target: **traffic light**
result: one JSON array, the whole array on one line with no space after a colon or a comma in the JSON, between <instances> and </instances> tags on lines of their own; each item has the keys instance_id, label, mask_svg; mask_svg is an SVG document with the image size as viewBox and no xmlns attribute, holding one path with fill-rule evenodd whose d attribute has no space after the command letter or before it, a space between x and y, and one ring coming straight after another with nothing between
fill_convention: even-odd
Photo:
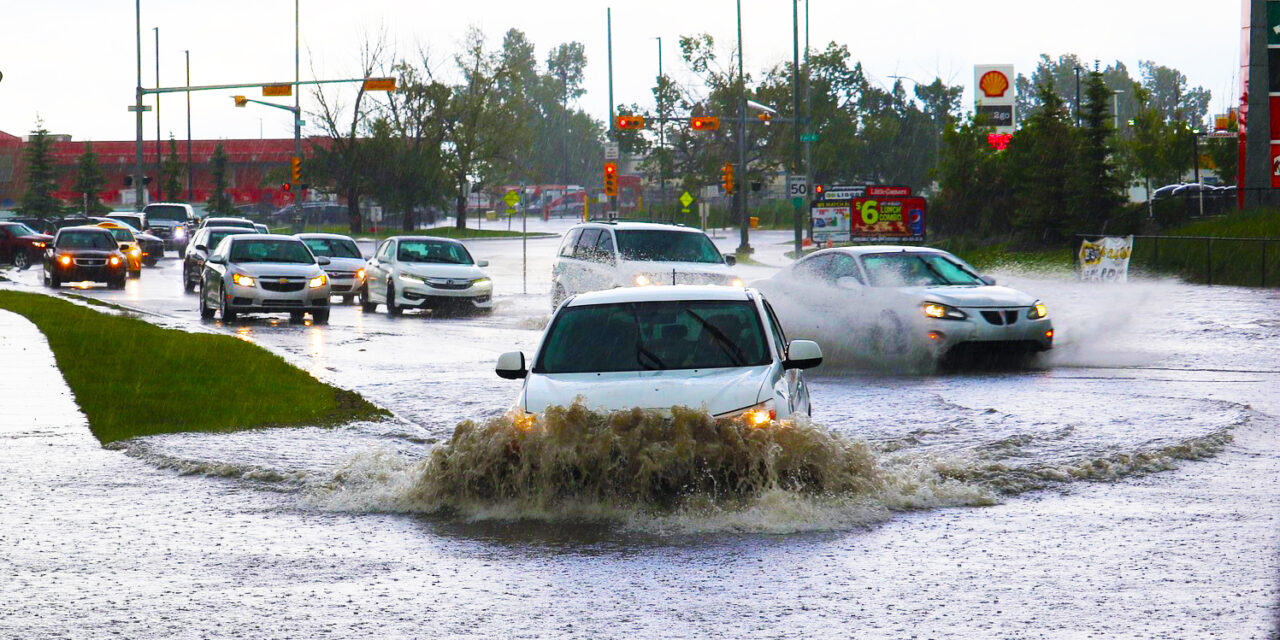
<instances>
[{"instance_id":1,"label":"traffic light","mask_svg":"<svg viewBox=\"0 0 1280 640\"><path fill-rule=\"evenodd\" d=\"M627 115L625 116L617 116L615 119L617 129L622 130L630 130L643 129L645 126L645 120L642 116Z\"/></svg>"},{"instance_id":2,"label":"traffic light","mask_svg":"<svg viewBox=\"0 0 1280 640\"><path fill-rule=\"evenodd\" d=\"M732 195L734 191L734 169L732 163L725 163L722 168L721 177L721 184L725 194Z\"/></svg>"},{"instance_id":3,"label":"traffic light","mask_svg":"<svg viewBox=\"0 0 1280 640\"><path fill-rule=\"evenodd\" d=\"M615 162L606 162L604 165L604 182L605 194L612 197L618 195L618 185L617 166Z\"/></svg>"},{"instance_id":4,"label":"traffic light","mask_svg":"<svg viewBox=\"0 0 1280 640\"><path fill-rule=\"evenodd\" d=\"M757 118L764 124L769 125L774 117L774 114L766 112L762 112L757 114Z\"/></svg>"},{"instance_id":5,"label":"traffic light","mask_svg":"<svg viewBox=\"0 0 1280 640\"><path fill-rule=\"evenodd\" d=\"M291 158L291 182L296 183L300 182L301 172L301 158L295 156Z\"/></svg>"},{"instance_id":6,"label":"traffic light","mask_svg":"<svg viewBox=\"0 0 1280 640\"><path fill-rule=\"evenodd\" d=\"M720 121L718 117L712 116L706 117L691 117L690 122L691 128L696 131L715 131L719 129Z\"/></svg>"},{"instance_id":7,"label":"traffic light","mask_svg":"<svg viewBox=\"0 0 1280 640\"><path fill-rule=\"evenodd\" d=\"M248 101L247 97L242 95L232 96L235 102L235 106L241 108L245 107Z\"/></svg>"},{"instance_id":8,"label":"traffic light","mask_svg":"<svg viewBox=\"0 0 1280 640\"><path fill-rule=\"evenodd\" d=\"M814 195L819 199L821 199L825 192L825 186L821 184L816 184L813 191Z\"/></svg>"},{"instance_id":9,"label":"traffic light","mask_svg":"<svg viewBox=\"0 0 1280 640\"><path fill-rule=\"evenodd\" d=\"M286 192L287 193L291 191L291 184L289 183L282 183L281 186L282 191Z\"/></svg>"}]
</instances>

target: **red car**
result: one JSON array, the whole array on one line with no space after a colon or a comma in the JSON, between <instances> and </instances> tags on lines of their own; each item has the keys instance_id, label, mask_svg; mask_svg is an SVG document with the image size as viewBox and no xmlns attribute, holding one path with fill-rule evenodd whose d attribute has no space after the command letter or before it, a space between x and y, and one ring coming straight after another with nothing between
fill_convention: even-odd
<instances>
[{"instance_id":1,"label":"red car","mask_svg":"<svg viewBox=\"0 0 1280 640\"><path fill-rule=\"evenodd\" d=\"M11 263L20 270L24 270L39 260L52 238L48 235L38 233L22 223L0 221L0 263Z\"/></svg>"}]
</instances>

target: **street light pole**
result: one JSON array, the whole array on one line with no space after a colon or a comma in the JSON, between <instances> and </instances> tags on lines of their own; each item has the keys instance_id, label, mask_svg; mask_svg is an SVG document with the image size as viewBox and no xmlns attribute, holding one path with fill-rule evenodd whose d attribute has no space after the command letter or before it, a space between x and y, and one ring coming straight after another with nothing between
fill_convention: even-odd
<instances>
[{"instance_id":1,"label":"street light pole","mask_svg":"<svg viewBox=\"0 0 1280 640\"><path fill-rule=\"evenodd\" d=\"M300 129L301 125L300 96L300 72L300 0L295 0L295 84L293 88L295 103L293 111L294 125L294 157L301 159ZM295 183L291 170L290 177L290 191L292 195L294 204L300 215L301 211L299 203L299 185Z\"/></svg>"},{"instance_id":2,"label":"street light pole","mask_svg":"<svg viewBox=\"0 0 1280 640\"><path fill-rule=\"evenodd\" d=\"M660 190L659 207L660 211L666 207L666 166L664 154L665 146L665 112L663 98L663 84L662 49L662 38L657 36L658 50L658 62L657 103L659 118L659 153L660 175Z\"/></svg>"},{"instance_id":3,"label":"street light pole","mask_svg":"<svg viewBox=\"0 0 1280 640\"><path fill-rule=\"evenodd\" d=\"M191 110L190 75L189 50L184 51L186 60L186 85L188 89L186 93L187 109L187 200L188 203L194 200L193 189L193 174L194 170L192 162Z\"/></svg>"},{"instance_id":4,"label":"street light pole","mask_svg":"<svg viewBox=\"0 0 1280 640\"><path fill-rule=\"evenodd\" d=\"M156 114L156 170L155 181L157 185L157 201L164 201L163 193L162 166L162 145L160 111L160 97L157 93L156 98L155 112ZM160 88L159 65L159 42L158 27L154 27L155 36L156 64L156 88Z\"/></svg>"},{"instance_id":5,"label":"street light pole","mask_svg":"<svg viewBox=\"0 0 1280 640\"><path fill-rule=\"evenodd\" d=\"M141 76L141 39L140 16L140 0L135 0L135 14L137 77L135 110L136 120L136 148L134 178L135 206L139 211L143 206L143 161L143 107L142 103L143 91Z\"/></svg>"},{"instance_id":6,"label":"street light pole","mask_svg":"<svg viewBox=\"0 0 1280 640\"><path fill-rule=\"evenodd\" d=\"M616 120L615 122L614 111L615 107L613 89L612 43L611 14L611 8L607 8L606 13L607 22L608 82L609 110L609 138L612 143L617 141L615 132ZM616 196L607 196L608 201L607 212L612 213L617 211L617 200Z\"/></svg>"},{"instance_id":7,"label":"street light pole","mask_svg":"<svg viewBox=\"0 0 1280 640\"><path fill-rule=\"evenodd\" d=\"M1081 66L1076 65L1074 69L1075 77L1075 85L1074 118L1075 124L1078 128L1080 125L1080 76Z\"/></svg>"},{"instance_id":8,"label":"street light pole","mask_svg":"<svg viewBox=\"0 0 1280 640\"><path fill-rule=\"evenodd\" d=\"M739 253L750 254L752 250L749 244L749 224L746 205L746 194L741 187L746 179L746 119L747 103L744 68L741 17L741 0L736 0L737 18L739 82L738 153L739 165L737 171L737 177L733 195L735 207L741 227Z\"/></svg>"},{"instance_id":9,"label":"street light pole","mask_svg":"<svg viewBox=\"0 0 1280 640\"><path fill-rule=\"evenodd\" d=\"M794 121L792 125L794 136L794 170L796 174L800 174L802 160L801 131L802 123L799 105L800 68L799 61L799 37L798 0L793 0L793 76L792 80L793 106L792 110ZM794 253L799 259L802 249L802 232L801 201L793 201L794 243Z\"/></svg>"}]
</instances>

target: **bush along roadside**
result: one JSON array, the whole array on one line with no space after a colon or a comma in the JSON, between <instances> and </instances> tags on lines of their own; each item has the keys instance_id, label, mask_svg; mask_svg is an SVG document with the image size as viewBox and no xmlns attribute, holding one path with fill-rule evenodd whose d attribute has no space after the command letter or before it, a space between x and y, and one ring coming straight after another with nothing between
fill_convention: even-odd
<instances>
[{"instance_id":1,"label":"bush along roadside","mask_svg":"<svg viewBox=\"0 0 1280 640\"><path fill-rule=\"evenodd\" d=\"M197 334L159 327L135 318L109 315L46 295L0 290L0 308L19 313L33 322L45 335L61 371L95 435L103 444L138 436L180 432L218 432L270 427L327 426L386 417L387 413L355 393L328 385L259 346L225 335Z\"/></svg>"}]
</instances>

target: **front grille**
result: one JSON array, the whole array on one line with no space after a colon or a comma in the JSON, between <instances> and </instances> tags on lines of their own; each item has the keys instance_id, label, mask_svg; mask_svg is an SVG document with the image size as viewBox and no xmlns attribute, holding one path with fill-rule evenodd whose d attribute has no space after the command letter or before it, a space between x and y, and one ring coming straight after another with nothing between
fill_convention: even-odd
<instances>
[{"instance_id":1,"label":"front grille","mask_svg":"<svg viewBox=\"0 0 1280 640\"><path fill-rule=\"evenodd\" d=\"M472 285L470 280L442 280L427 281L427 284L433 288L445 290L463 290L468 288Z\"/></svg>"},{"instance_id":2,"label":"front grille","mask_svg":"<svg viewBox=\"0 0 1280 640\"><path fill-rule=\"evenodd\" d=\"M1018 321L1019 310L984 310L980 313L990 324L998 326L1013 325Z\"/></svg>"},{"instance_id":3,"label":"front grille","mask_svg":"<svg viewBox=\"0 0 1280 640\"><path fill-rule=\"evenodd\" d=\"M106 265L107 261L106 259L98 258L75 258L74 262L76 266L87 267L98 267Z\"/></svg>"},{"instance_id":4,"label":"front grille","mask_svg":"<svg viewBox=\"0 0 1280 640\"><path fill-rule=\"evenodd\" d=\"M355 278L355 272L335 271L327 271L328 276L333 279L344 279Z\"/></svg>"},{"instance_id":5,"label":"front grille","mask_svg":"<svg viewBox=\"0 0 1280 640\"><path fill-rule=\"evenodd\" d=\"M258 281L260 285L265 291L280 292L292 292L301 291L306 285L305 280L273 279L268 279L264 277Z\"/></svg>"}]
</instances>

